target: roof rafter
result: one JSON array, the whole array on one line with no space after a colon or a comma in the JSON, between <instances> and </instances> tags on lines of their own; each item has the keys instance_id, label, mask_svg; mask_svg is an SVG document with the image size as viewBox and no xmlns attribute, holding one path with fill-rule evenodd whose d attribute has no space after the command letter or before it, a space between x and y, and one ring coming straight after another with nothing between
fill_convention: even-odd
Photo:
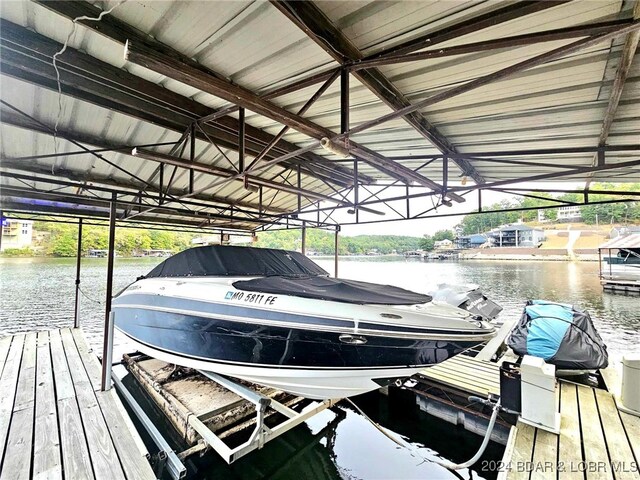
<instances>
[{"instance_id":1,"label":"roof rafter","mask_svg":"<svg viewBox=\"0 0 640 480\"><path fill-rule=\"evenodd\" d=\"M64 91L72 96L182 133L190 123L213 112L211 108L92 57L69 47L62 56L57 59ZM51 56L63 46L41 35L0 18L0 39L3 49L3 63L9 67L3 68L3 72L46 88L57 90ZM350 169L333 164L322 156L307 152L288 164L289 168L296 168L300 163L307 174L312 174L304 167L304 161L312 161L318 166L317 175L346 187L352 183L353 175ZM201 126L206 134L222 146L234 150L238 150L238 120L229 116L222 116L214 123ZM246 131L247 136L246 153L256 155L273 140L274 136L247 124ZM281 140L273 148L267 158L275 158L281 154L296 150L296 146ZM198 130L198 138L207 141L204 135ZM373 181L370 177L364 181Z\"/></svg>"},{"instance_id":2,"label":"roof rafter","mask_svg":"<svg viewBox=\"0 0 640 480\"><path fill-rule=\"evenodd\" d=\"M381 58L407 54L425 48L490 27L532 14L567 3L572 0L533 0L531 1L519 1L507 6L490 11L484 14L441 29L437 31L427 33L418 37L375 53L365 58L368 59Z\"/></svg>"},{"instance_id":3,"label":"roof rafter","mask_svg":"<svg viewBox=\"0 0 640 480\"><path fill-rule=\"evenodd\" d=\"M334 136L333 132L271 103L258 95L229 81L219 74L206 68L177 51L111 16L105 16L98 26L94 22L78 21L84 25L113 40L127 45L126 52L130 61L203 91L214 95L290 127L315 139ZM353 155L387 174L408 183L415 182L433 189L442 191L443 187L437 183L398 164L352 141L350 150ZM84 15L92 16L101 13L100 9L86 2L80 1L36 1L45 7L71 20ZM457 201L465 201L462 197L452 194L451 198Z\"/></svg>"},{"instance_id":4,"label":"roof rafter","mask_svg":"<svg viewBox=\"0 0 640 480\"><path fill-rule=\"evenodd\" d=\"M311 2L295 2L287 0L272 0L272 4L300 28L323 49L337 61L342 64L359 60L364 57L360 51L324 14L320 9ZM352 72L354 76L388 106L395 111L410 105L409 100L377 69L373 68L365 70ZM416 111L408 114L403 117L417 132L429 141L444 154L457 153L455 146L422 114ZM484 183L484 178L469 161L459 159L454 160L465 176L469 176L479 183ZM331 39L330 45L327 39Z\"/></svg>"}]
</instances>

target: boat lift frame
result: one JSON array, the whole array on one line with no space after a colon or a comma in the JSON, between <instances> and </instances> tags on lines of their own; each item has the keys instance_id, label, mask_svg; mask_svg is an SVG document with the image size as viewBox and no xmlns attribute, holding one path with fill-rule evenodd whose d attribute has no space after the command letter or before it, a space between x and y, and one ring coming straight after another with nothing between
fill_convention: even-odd
<instances>
[{"instance_id":1,"label":"boat lift frame","mask_svg":"<svg viewBox=\"0 0 640 480\"><path fill-rule=\"evenodd\" d=\"M275 400L252 390L228 378L209 371L200 371L201 374L225 388L250 402L255 406L256 416L255 420L256 424L254 430L247 441L233 448L229 447L217 434L212 431L195 415L189 416L188 420L190 425L203 439L216 452L229 464L255 450L260 449L267 443L319 413L337 404L341 399L328 399L321 402L317 401L308 405L298 412ZM269 408L288 418L271 429L265 423L266 415Z\"/></svg>"}]
</instances>

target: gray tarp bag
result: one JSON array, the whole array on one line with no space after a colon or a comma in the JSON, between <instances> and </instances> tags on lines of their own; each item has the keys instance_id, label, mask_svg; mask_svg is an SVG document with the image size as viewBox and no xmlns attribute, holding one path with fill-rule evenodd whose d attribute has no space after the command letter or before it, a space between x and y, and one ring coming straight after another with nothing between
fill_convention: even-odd
<instances>
[{"instance_id":1,"label":"gray tarp bag","mask_svg":"<svg viewBox=\"0 0 640 480\"><path fill-rule=\"evenodd\" d=\"M528 301L520 320L513 330L507 342L508 346L512 348L518 355L530 355L543 358L546 362L554 365L562 369L599 369L608 367L608 359L607 348L595 328L588 312L581 311L571 306L540 300Z\"/></svg>"}]
</instances>

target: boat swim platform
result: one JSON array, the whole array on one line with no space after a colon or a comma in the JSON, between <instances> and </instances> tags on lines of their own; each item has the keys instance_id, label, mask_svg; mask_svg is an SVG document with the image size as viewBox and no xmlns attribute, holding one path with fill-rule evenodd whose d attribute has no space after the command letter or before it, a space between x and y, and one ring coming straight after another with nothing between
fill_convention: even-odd
<instances>
[{"instance_id":1,"label":"boat swim platform","mask_svg":"<svg viewBox=\"0 0 640 480\"><path fill-rule=\"evenodd\" d=\"M143 480L156 478L148 460L146 449L115 391L100 391L101 370L97 357L91 353L80 329L65 329L23 333L0 338L0 437L3 453L0 463L0 478L13 480L30 478L69 479Z\"/></svg>"}]
</instances>

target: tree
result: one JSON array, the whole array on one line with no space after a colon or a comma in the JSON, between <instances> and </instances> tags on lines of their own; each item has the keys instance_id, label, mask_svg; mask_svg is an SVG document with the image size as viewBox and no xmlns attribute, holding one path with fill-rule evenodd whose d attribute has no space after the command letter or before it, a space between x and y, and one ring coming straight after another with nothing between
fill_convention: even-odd
<instances>
[{"instance_id":1,"label":"tree","mask_svg":"<svg viewBox=\"0 0 640 480\"><path fill-rule=\"evenodd\" d=\"M433 241L436 241L449 240L453 241L455 237L454 232L450 230L438 230L433 236Z\"/></svg>"},{"instance_id":2,"label":"tree","mask_svg":"<svg viewBox=\"0 0 640 480\"><path fill-rule=\"evenodd\" d=\"M432 251L434 248L434 238L428 235L425 235L421 241L420 248L426 251Z\"/></svg>"}]
</instances>

